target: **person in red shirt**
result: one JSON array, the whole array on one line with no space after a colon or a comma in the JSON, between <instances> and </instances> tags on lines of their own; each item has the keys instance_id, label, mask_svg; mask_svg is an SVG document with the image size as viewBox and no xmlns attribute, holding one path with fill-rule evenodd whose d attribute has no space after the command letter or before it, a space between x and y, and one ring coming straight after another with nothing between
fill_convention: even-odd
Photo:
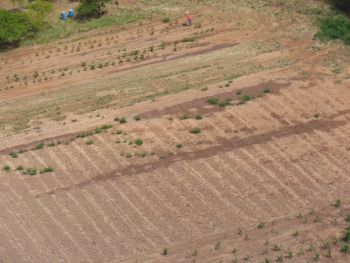
<instances>
[{"instance_id":1,"label":"person in red shirt","mask_svg":"<svg viewBox=\"0 0 350 263\"><path fill-rule=\"evenodd\" d=\"M191 26L192 24L192 16L190 12L188 11L187 10L186 15L187 25Z\"/></svg>"}]
</instances>

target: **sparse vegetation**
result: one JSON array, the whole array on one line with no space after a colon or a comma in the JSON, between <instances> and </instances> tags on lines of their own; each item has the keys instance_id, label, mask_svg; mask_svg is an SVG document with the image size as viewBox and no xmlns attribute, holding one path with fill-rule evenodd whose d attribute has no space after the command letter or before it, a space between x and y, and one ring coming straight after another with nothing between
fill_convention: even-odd
<instances>
[{"instance_id":1,"label":"sparse vegetation","mask_svg":"<svg viewBox=\"0 0 350 263\"><path fill-rule=\"evenodd\" d=\"M345 15L337 13L331 13L331 14L324 16L326 17L321 17L319 20L319 24L320 30L316 35L316 37L320 39L325 41L330 40L334 40L338 39L343 41L345 44L350 45L350 21Z\"/></svg>"},{"instance_id":2,"label":"sparse vegetation","mask_svg":"<svg viewBox=\"0 0 350 263\"><path fill-rule=\"evenodd\" d=\"M142 145L143 144L143 140L139 138L135 140L135 144L138 145Z\"/></svg>"},{"instance_id":3,"label":"sparse vegetation","mask_svg":"<svg viewBox=\"0 0 350 263\"><path fill-rule=\"evenodd\" d=\"M197 134L201 133L201 129L197 127L193 128L190 130L190 133L195 134Z\"/></svg>"},{"instance_id":4,"label":"sparse vegetation","mask_svg":"<svg viewBox=\"0 0 350 263\"><path fill-rule=\"evenodd\" d=\"M164 248L162 254L163 256L167 256L168 254L168 249L166 248Z\"/></svg>"},{"instance_id":5,"label":"sparse vegetation","mask_svg":"<svg viewBox=\"0 0 350 263\"><path fill-rule=\"evenodd\" d=\"M40 174L49 173L55 172L53 171L55 170L51 167L47 167L43 168L40 172Z\"/></svg>"},{"instance_id":6,"label":"sparse vegetation","mask_svg":"<svg viewBox=\"0 0 350 263\"><path fill-rule=\"evenodd\" d=\"M3 168L4 171L9 172L11 169L12 168L8 165L4 165Z\"/></svg>"}]
</instances>

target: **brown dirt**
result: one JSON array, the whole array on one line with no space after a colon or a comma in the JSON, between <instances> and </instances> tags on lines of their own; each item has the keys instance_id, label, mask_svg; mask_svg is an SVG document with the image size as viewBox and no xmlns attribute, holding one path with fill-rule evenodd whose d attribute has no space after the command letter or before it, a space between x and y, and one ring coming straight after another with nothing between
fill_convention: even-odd
<instances>
[{"instance_id":1,"label":"brown dirt","mask_svg":"<svg viewBox=\"0 0 350 263\"><path fill-rule=\"evenodd\" d=\"M349 224L347 216L350 212L350 150L349 131L350 125L348 49L338 43L322 44L312 39L315 29L306 15L290 2L260 1L253 8L244 1L192 4L186 1L175 6L165 4L160 6L175 17L187 9L193 8L196 16L194 28L151 21L126 26L126 31L117 26L86 33L64 41L68 51L56 51L61 42L18 49L0 55L0 168L11 167L10 171L0 170L0 261L7 262L280 262L350 262L349 255L340 251L346 243L342 238ZM232 99L232 105L224 107L208 104L208 98ZM19 167L36 169L37 175L24 174ZM251 101L239 105L242 95L253 96ZM90 64L107 63L104 67L90 70ZM126 117L127 123L114 122L115 117ZM112 125L98 133L92 132L103 125ZM198 135L189 132L196 127L202 129ZM306 8L320 3L303 2ZM53 167L53 172L44 173L44 167ZM193 42L181 41L186 37L195 37ZM138 54L137 60L130 53L136 50ZM87 62L87 71L83 70L82 62ZM137 146L136 139L142 139L143 144ZM40 74L35 79L32 75L34 70ZM214 8L218 16L211 16ZM203 119L196 119L196 115L203 115ZM270 93L262 92L268 86Z\"/></svg>"}]
</instances>

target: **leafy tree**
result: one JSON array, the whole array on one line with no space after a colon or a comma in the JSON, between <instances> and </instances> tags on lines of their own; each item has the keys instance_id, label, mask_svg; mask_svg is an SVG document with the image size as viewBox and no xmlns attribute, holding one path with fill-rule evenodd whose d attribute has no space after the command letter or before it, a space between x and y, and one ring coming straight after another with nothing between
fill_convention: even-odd
<instances>
[{"instance_id":1,"label":"leafy tree","mask_svg":"<svg viewBox=\"0 0 350 263\"><path fill-rule=\"evenodd\" d=\"M12 12L2 9L0 9L0 47L14 46L18 45L21 39L26 35L35 29L34 25L28 15L24 13L20 13Z\"/></svg>"},{"instance_id":2,"label":"leafy tree","mask_svg":"<svg viewBox=\"0 0 350 263\"><path fill-rule=\"evenodd\" d=\"M79 16L83 18L96 17L101 16L103 13L106 3L111 2L111 0L81 0L81 1L77 9L77 12Z\"/></svg>"},{"instance_id":3,"label":"leafy tree","mask_svg":"<svg viewBox=\"0 0 350 263\"><path fill-rule=\"evenodd\" d=\"M350 0L332 0L333 3L337 8L348 11L350 10Z\"/></svg>"}]
</instances>

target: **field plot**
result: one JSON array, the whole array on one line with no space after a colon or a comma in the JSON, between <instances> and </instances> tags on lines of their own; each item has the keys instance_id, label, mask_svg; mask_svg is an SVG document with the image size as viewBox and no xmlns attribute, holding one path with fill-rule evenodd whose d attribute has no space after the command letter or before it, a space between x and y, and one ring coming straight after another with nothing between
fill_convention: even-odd
<instances>
[{"instance_id":1,"label":"field plot","mask_svg":"<svg viewBox=\"0 0 350 263\"><path fill-rule=\"evenodd\" d=\"M0 55L0 207L0 259L5 262L305 262L349 262L350 222L350 91L349 49L338 43L322 43L312 38L316 31L311 15L325 6L308 1L291 1L268 1L200 1L197 5L186 1L173 6L155 1L137 4L147 10L154 2L159 4L158 15L168 11L173 22L166 23L160 18L100 29L48 44L24 47ZM188 9L194 10L195 18L193 27L182 27L182 13ZM123 1L127 8L132 8L134 1ZM303 4L303 12L297 6Z\"/></svg>"}]
</instances>

